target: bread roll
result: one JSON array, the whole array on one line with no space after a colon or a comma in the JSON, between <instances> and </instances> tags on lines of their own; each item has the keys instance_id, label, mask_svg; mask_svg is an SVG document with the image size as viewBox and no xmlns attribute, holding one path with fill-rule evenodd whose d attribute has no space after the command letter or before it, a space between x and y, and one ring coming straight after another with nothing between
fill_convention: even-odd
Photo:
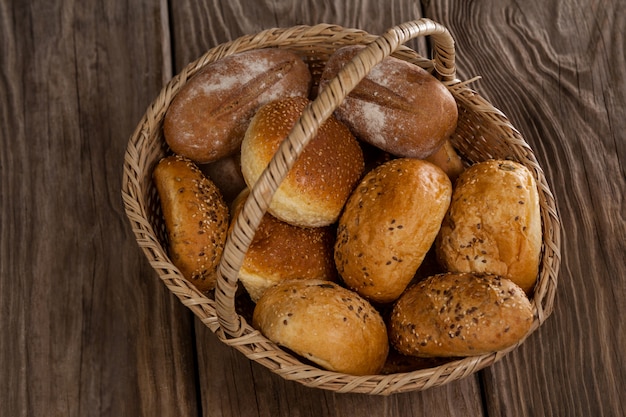
<instances>
[{"instance_id":1,"label":"bread roll","mask_svg":"<svg viewBox=\"0 0 626 417\"><path fill-rule=\"evenodd\" d=\"M193 162L181 156L168 156L159 162L153 172L153 178L159 195L168 237L169 253L172 262L180 271L198 290L206 292L214 288L217 277L217 270L225 243L229 220L229 212L220 192L213 182L203 174Z\"/></svg>"},{"instance_id":2,"label":"bread roll","mask_svg":"<svg viewBox=\"0 0 626 417\"><path fill-rule=\"evenodd\" d=\"M528 293L532 291L537 278L542 240L539 201L535 179L526 167L516 162L501 160L492 160L475 164L470 167L458 178L449 211L443 222L436 246L438 258L445 270L463 272L487 272L509 278Z\"/></svg>"},{"instance_id":3,"label":"bread roll","mask_svg":"<svg viewBox=\"0 0 626 417\"><path fill-rule=\"evenodd\" d=\"M449 177L453 185L458 177L465 169L461 158L453 146L450 140L446 140L440 148L433 154L426 158L426 160L440 167Z\"/></svg>"},{"instance_id":4,"label":"bread roll","mask_svg":"<svg viewBox=\"0 0 626 417\"><path fill-rule=\"evenodd\" d=\"M242 265L239 272L239 279L250 296L253 302L257 302L266 289L284 281L295 279L306 279L335 280L337 275L333 259L333 249L335 238L335 229L329 226L314 228L304 228L284 223L266 212L247 251ZM244 200L249 194L249 190L245 189L235 201L231 217L236 218L243 205Z\"/></svg>"},{"instance_id":5,"label":"bread roll","mask_svg":"<svg viewBox=\"0 0 626 417\"><path fill-rule=\"evenodd\" d=\"M451 182L442 170L429 162L416 159L402 158L389 161L366 174L351 196L339 221L335 251L335 262L339 273L346 285L368 299L378 303L388 303L398 298L412 279L436 237L442 220L448 208L452 192Z\"/></svg>"},{"instance_id":6,"label":"bread roll","mask_svg":"<svg viewBox=\"0 0 626 417\"><path fill-rule=\"evenodd\" d=\"M268 211L277 218L291 224L304 227L317 227L330 225L336 221L349 195L361 176L364 168L363 153L357 141L347 128L332 116L321 125L316 136L307 145L274 195ZM295 97L275 101L263 106L253 117L242 144L241 153L242 173L247 184L251 189L267 166L282 142L287 136L301 115L309 100L301 97Z\"/></svg>"},{"instance_id":7,"label":"bread roll","mask_svg":"<svg viewBox=\"0 0 626 417\"><path fill-rule=\"evenodd\" d=\"M461 357L479 355L508 348L521 341L529 332L533 322L533 312L530 302L521 288L508 279L488 274L458 273L445 273L433 276L412 286L397 300L391 315L389 327L389 337L392 344L401 354L423 357Z\"/></svg>"},{"instance_id":8,"label":"bread roll","mask_svg":"<svg viewBox=\"0 0 626 417\"><path fill-rule=\"evenodd\" d=\"M331 282L311 280L285 282L267 290L256 305L253 316L253 325L272 341L285 347L328 370L355 375L377 374L383 367L389 348L386 326L379 313L366 301L353 292Z\"/></svg>"},{"instance_id":9,"label":"bread roll","mask_svg":"<svg viewBox=\"0 0 626 417\"><path fill-rule=\"evenodd\" d=\"M253 115L260 106L268 102L282 97L299 96L308 97L311 84L311 75L306 64L295 54L286 50L272 48L241 52L208 64L183 86L170 105L164 119L164 136L167 143L175 153L185 156L198 163L209 163L233 154L238 150L250 120Z\"/></svg>"},{"instance_id":10,"label":"bread roll","mask_svg":"<svg viewBox=\"0 0 626 417\"><path fill-rule=\"evenodd\" d=\"M342 104L335 112L337 118L348 126L356 137L399 157L411 157L423 159L434 153L455 130L458 117L458 109L453 96L441 82L420 67L390 56L386 58L372 69L370 73L351 91ZM321 76L320 90L364 47L360 45L341 47L329 59Z\"/></svg>"}]
</instances>

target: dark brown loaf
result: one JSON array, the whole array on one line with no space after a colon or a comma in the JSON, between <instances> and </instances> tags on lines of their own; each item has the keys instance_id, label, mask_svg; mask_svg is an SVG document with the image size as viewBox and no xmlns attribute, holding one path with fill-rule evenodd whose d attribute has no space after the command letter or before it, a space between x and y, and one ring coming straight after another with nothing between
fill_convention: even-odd
<instances>
[{"instance_id":1,"label":"dark brown loaf","mask_svg":"<svg viewBox=\"0 0 626 417\"><path fill-rule=\"evenodd\" d=\"M426 158L440 148L443 143L456 129L458 110L453 96L442 83L426 71L417 66L393 57L387 57L372 69L368 75L354 88L335 112L338 119L346 124L357 137L394 155L402 157ZM320 89L324 87L363 46L356 45L339 48L329 59L320 79Z\"/></svg>"},{"instance_id":2,"label":"dark brown loaf","mask_svg":"<svg viewBox=\"0 0 626 417\"><path fill-rule=\"evenodd\" d=\"M183 276L196 286L198 290L205 292L214 288L217 277L217 268L220 261L227 234L229 219L229 212L220 192L213 182L203 174L193 162L181 156L169 156L159 162L153 172L153 177L160 199L168 237L169 255L173 264L179 269Z\"/></svg>"},{"instance_id":3,"label":"dark brown loaf","mask_svg":"<svg viewBox=\"0 0 626 417\"><path fill-rule=\"evenodd\" d=\"M255 303L267 289L281 282L296 279L335 280L337 275L333 258L333 250L335 238L335 229L331 226L311 228L305 228L291 225L281 221L266 212L256 231L253 239L247 251L242 265L239 271L239 280ZM235 218L241 209L245 198L250 194L247 188L235 200L231 218Z\"/></svg>"},{"instance_id":4,"label":"dark brown loaf","mask_svg":"<svg viewBox=\"0 0 626 417\"><path fill-rule=\"evenodd\" d=\"M511 281L494 275L465 273L446 273L433 276L410 287L395 304L390 320L389 335L391 343L402 354L423 357L460 357L478 355L505 349L521 341L529 332L533 322L533 314L531 305L523 290Z\"/></svg>"},{"instance_id":5,"label":"dark brown loaf","mask_svg":"<svg viewBox=\"0 0 626 417\"><path fill-rule=\"evenodd\" d=\"M164 136L167 143L175 153L185 156L198 163L212 162L230 155L238 150L251 117L261 105L282 97L299 96L308 97L311 84L311 75L306 64L295 54L286 50L269 48L238 53L208 64L182 87L170 105L164 119Z\"/></svg>"},{"instance_id":6,"label":"dark brown loaf","mask_svg":"<svg viewBox=\"0 0 626 417\"><path fill-rule=\"evenodd\" d=\"M291 350L326 369L347 374L362 375L376 374L382 369L389 350L389 343L385 324L379 313L366 301L353 292L331 282L311 280L287 281L267 290L256 305L253 316L253 325L263 333L268 339Z\"/></svg>"},{"instance_id":7,"label":"dark brown loaf","mask_svg":"<svg viewBox=\"0 0 626 417\"><path fill-rule=\"evenodd\" d=\"M361 176L364 169L364 159L362 149L347 127L331 116L320 127L317 134L307 145L274 195L268 211L277 218L291 224L304 227L317 227L330 225L336 221L349 195ZM282 142L287 136L301 115L309 100L301 97L294 97L278 100L264 105L254 116L247 131L241 147L241 165L244 179L251 189L269 163Z\"/></svg>"},{"instance_id":8,"label":"dark brown loaf","mask_svg":"<svg viewBox=\"0 0 626 417\"><path fill-rule=\"evenodd\" d=\"M535 180L530 171L524 166L515 162L503 160L492 160L475 164L462 173L458 178L449 211L444 219L436 245L438 258L445 270L461 272L486 272L496 274L510 279L524 289L527 293L531 292L537 279L542 241L541 223L538 192Z\"/></svg>"},{"instance_id":9,"label":"dark brown loaf","mask_svg":"<svg viewBox=\"0 0 626 417\"><path fill-rule=\"evenodd\" d=\"M368 173L353 192L339 221L335 251L335 260L338 271L346 285L368 299L380 303L387 303L397 299L409 283L435 240L442 220L448 208L452 192L451 182L445 173L432 163L418 159L400 158L384 163Z\"/></svg>"}]
</instances>

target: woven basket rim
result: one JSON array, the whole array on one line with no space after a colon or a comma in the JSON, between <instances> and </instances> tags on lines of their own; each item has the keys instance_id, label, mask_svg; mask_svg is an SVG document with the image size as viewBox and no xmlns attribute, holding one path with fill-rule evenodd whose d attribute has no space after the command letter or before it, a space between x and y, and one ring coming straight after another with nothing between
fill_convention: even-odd
<instances>
[{"instance_id":1,"label":"woven basket rim","mask_svg":"<svg viewBox=\"0 0 626 417\"><path fill-rule=\"evenodd\" d=\"M285 28L273 28L216 46L188 65L168 82L148 108L129 140L123 167L122 194L125 211L138 244L150 263L169 290L205 324L223 342L288 380L294 380L304 385L339 392L353 392L382 395L426 389L466 377L494 363L516 348L552 314L560 262L560 222L555 200L541 168L529 146L503 113L455 76L455 68L444 69L449 76L443 81L459 103L477 109L490 123L505 128L521 158L529 163L536 178L541 198L542 228L544 245L541 271L535 293L531 301L535 314L532 328L523 340L508 349L474 357L455 359L436 367L383 375L353 376L326 370L307 364L268 340L258 331L254 329L240 316L242 331L233 337L224 327L218 315L220 294L224 294L221 286L214 299L201 293L185 279L170 261L151 222L145 202L145 188L142 184L157 158L163 154L163 148L152 148L154 141L162 140L160 129L163 116L169 104L175 95L193 75L209 63L235 53L253 49L272 47L293 47L297 45L329 42L370 43L380 38L359 29L321 23L313 26L301 25ZM401 44L394 55L426 67L432 66L437 73L437 64ZM439 30L448 30L426 18L407 23L433 25ZM234 297L233 289L227 297Z\"/></svg>"}]
</instances>

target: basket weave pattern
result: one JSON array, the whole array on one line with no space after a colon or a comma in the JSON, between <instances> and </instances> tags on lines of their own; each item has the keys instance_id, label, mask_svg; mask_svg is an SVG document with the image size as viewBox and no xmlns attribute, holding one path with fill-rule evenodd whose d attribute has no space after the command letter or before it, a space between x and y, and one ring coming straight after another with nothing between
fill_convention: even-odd
<instances>
[{"instance_id":1,"label":"basket weave pattern","mask_svg":"<svg viewBox=\"0 0 626 417\"><path fill-rule=\"evenodd\" d=\"M225 343L284 378L309 386L339 392L353 392L382 395L425 389L463 378L499 360L518 345L505 350L475 357L463 358L425 369L385 375L354 376L324 370L305 362L274 344L247 323L235 306L238 273L247 249L276 189L317 129L374 65L390 54L424 68L443 81L455 98L459 108L458 127L451 140L461 156L470 164L492 158L516 160L529 168L537 181L542 219L543 247L538 282L531 300L536 316L529 335L540 326L552 312L560 261L560 224L555 202L542 170L531 149L506 116L456 77L454 42L446 28L425 18L396 26L379 38L360 30L325 24L268 30L217 46L187 66L166 85L147 111L129 140L124 163L122 194L126 212L138 244L154 269L170 291ZM368 44L366 48L321 92L306 110L248 197L225 246L214 297L202 294L184 278L167 257L165 229L157 193L151 178L153 167L169 151L162 134L163 118L173 98L193 75L210 63L232 54L253 49L272 47L285 48L297 53L306 61L316 81L319 77L326 61L337 48L350 44ZM426 59L402 44L418 36L430 36L433 43L433 58Z\"/></svg>"}]
</instances>

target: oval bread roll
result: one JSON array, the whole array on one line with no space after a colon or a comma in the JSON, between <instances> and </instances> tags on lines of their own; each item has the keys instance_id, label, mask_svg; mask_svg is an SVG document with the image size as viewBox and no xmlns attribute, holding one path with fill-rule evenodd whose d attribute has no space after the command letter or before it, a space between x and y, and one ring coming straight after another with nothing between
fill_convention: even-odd
<instances>
[{"instance_id":1,"label":"oval bread roll","mask_svg":"<svg viewBox=\"0 0 626 417\"><path fill-rule=\"evenodd\" d=\"M449 211L444 219L436 245L438 259L446 270L461 272L488 272L508 278L520 286L527 294L531 292L537 279L542 241L539 199L535 179L527 168L519 163L503 160L491 160L475 164L464 171L458 178Z\"/></svg>"},{"instance_id":2,"label":"oval bread roll","mask_svg":"<svg viewBox=\"0 0 626 417\"><path fill-rule=\"evenodd\" d=\"M267 289L281 282L294 279L306 279L335 280L337 275L333 258L333 250L335 238L334 228L330 227L305 228L291 225L281 221L266 212L247 251L242 265L239 271L239 279L248 293L252 301L256 302ZM232 217L236 218L243 205L245 198L250 194L247 188L238 196L233 205Z\"/></svg>"},{"instance_id":3,"label":"oval bread roll","mask_svg":"<svg viewBox=\"0 0 626 417\"><path fill-rule=\"evenodd\" d=\"M390 318L389 333L391 344L402 354L421 357L459 357L479 355L508 348L521 341L529 332L533 322L533 311L529 300L521 288L508 279L488 274L456 273L445 273L430 277L412 286L399 298L394 307Z\"/></svg>"},{"instance_id":4,"label":"oval bread roll","mask_svg":"<svg viewBox=\"0 0 626 417\"><path fill-rule=\"evenodd\" d=\"M388 303L398 298L412 279L434 241L450 202L452 187L449 178L440 168L429 162L417 159L401 158L384 163L366 174L351 196L339 221L335 251L335 261L339 274L347 286L373 302Z\"/></svg>"},{"instance_id":5,"label":"oval bread roll","mask_svg":"<svg viewBox=\"0 0 626 417\"><path fill-rule=\"evenodd\" d=\"M328 370L355 375L377 374L383 368L389 349L389 343L385 324L379 313L366 301L353 292L331 282L311 280L302 280L282 283L267 290L256 305L253 316L253 326L258 329L270 340L291 350Z\"/></svg>"},{"instance_id":6,"label":"oval bread roll","mask_svg":"<svg viewBox=\"0 0 626 417\"><path fill-rule=\"evenodd\" d=\"M426 158L437 150L456 128L458 117L458 109L454 97L440 81L420 67L389 55L376 65L370 72L349 94L335 113L338 119L346 124L356 137L399 157ZM321 76L320 90L365 46L359 45L341 47L330 57Z\"/></svg>"},{"instance_id":7,"label":"oval bread roll","mask_svg":"<svg viewBox=\"0 0 626 417\"><path fill-rule=\"evenodd\" d=\"M163 129L165 140L175 153L189 158L198 163L209 163L233 154L238 150L251 118L261 105L279 98L295 96L308 97L311 84L311 74L306 64L294 53L283 49L269 48L237 53L208 64L184 85L172 101L165 116Z\"/></svg>"},{"instance_id":8,"label":"oval bread roll","mask_svg":"<svg viewBox=\"0 0 626 417\"><path fill-rule=\"evenodd\" d=\"M307 145L274 195L268 211L277 218L291 224L304 227L317 227L330 225L336 221L349 195L361 176L364 168L364 159L362 149L348 128L331 116L321 126L317 134ZM252 188L273 157L282 142L287 136L301 115L309 100L301 97L295 97L275 101L264 105L253 117L242 144L241 153L242 172L248 186Z\"/></svg>"},{"instance_id":9,"label":"oval bread roll","mask_svg":"<svg viewBox=\"0 0 626 417\"><path fill-rule=\"evenodd\" d=\"M153 170L153 178L159 195L169 242L169 255L173 264L179 269L183 276L196 286L198 290L206 292L214 288L217 277L217 270L225 243L229 220L229 211L219 190L211 180L205 176L193 162L181 156L171 156L163 158Z\"/></svg>"}]
</instances>

